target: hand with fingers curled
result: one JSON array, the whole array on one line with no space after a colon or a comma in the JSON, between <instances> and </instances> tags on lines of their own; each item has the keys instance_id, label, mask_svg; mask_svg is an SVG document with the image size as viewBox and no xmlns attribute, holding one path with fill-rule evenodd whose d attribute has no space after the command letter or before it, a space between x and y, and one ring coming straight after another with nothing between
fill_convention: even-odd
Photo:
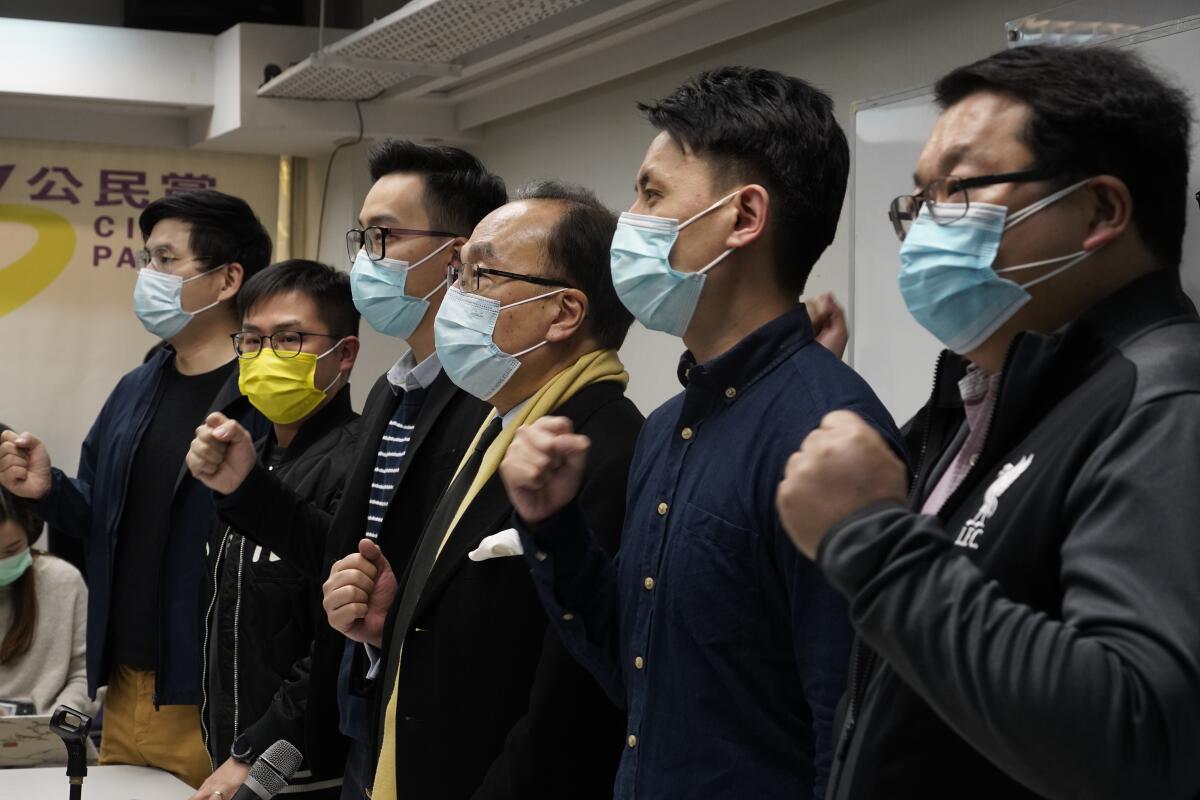
<instances>
[{"instance_id":1,"label":"hand with fingers curled","mask_svg":"<svg viewBox=\"0 0 1200 800\"><path fill-rule=\"evenodd\" d=\"M808 558L815 558L820 542L836 524L852 514L875 503L891 500L903 504L907 494L907 468L877 431L862 418L853 412L842 410L826 415L818 428L810 432L786 464L784 477L777 490L776 505L783 525L796 547Z\"/></svg>"},{"instance_id":2,"label":"hand with fingers curled","mask_svg":"<svg viewBox=\"0 0 1200 800\"><path fill-rule=\"evenodd\" d=\"M849 330L845 311L832 293L824 293L804 301L809 314L815 340L836 355L839 359L843 358L849 339Z\"/></svg>"},{"instance_id":3,"label":"hand with fingers curled","mask_svg":"<svg viewBox=\"0 0 1200 800\"><path fill-rule=\"evenodd\" d=\"M19 433L6 429L0 435L0 485L16 496L37 501L49 492L52 482L50 457L45 446L39 439L29 432Z\"/></svg>"},{"instance_id":4,"label":"hand with fingers curled","mask_svg":"<svg viewBox=\"0 0 1200 800\"><path fill-rule=\"evenodd\" d=\"M323 597L322 604L330 625L351 640L369 644L377 648L381 647L385 620L397 592L396 578L387 559L374 540L365 537L359 543L357 551L333 563L329 576L322 586Z\"/></svg>"},{"instance_id":5,"label":"hand with fingers curled","mask_svg":"<svg viewBox=\"0 0 1200 800\"><path fill-rule=\"evenodd\" d=\"M536 526L567 505L578 493L582 484L590 442L587 436L575 433L571 421L564 417L544 417L518 430L498 470L511 503L522 521L531 526Z\"/></svg>"},{"instance_id":6,"label":"hand with fingers curled","mask_svg":"<svg viewBox=\"0 0 1200 800\"><path fill-rule=\"evenodd\" d=\"M230 494L240 487L254 465L257 458L250 433L239 423L218 412L214 412L198 427L185 459L187 467L193 476L207 487L223 494Z\"/></svg>"}]
</instances>

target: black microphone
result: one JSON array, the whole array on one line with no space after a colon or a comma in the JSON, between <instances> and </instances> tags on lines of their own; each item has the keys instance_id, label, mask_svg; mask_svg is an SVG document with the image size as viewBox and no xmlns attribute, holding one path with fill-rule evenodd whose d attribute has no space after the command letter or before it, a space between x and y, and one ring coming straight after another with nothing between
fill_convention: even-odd
<instances>
[{"instance_id":1,"label":"black microphone","mask_svg":"<svg viewBox=\"0 0 1200 800\"><path fill-rule=\"evenodd\" d=\"M248 776L231 800L269 800L274 797L287 786L289 781L300 767L303 755L287 740L279 740L268 747L252 765Z\"/></svg>"}]
</instances>

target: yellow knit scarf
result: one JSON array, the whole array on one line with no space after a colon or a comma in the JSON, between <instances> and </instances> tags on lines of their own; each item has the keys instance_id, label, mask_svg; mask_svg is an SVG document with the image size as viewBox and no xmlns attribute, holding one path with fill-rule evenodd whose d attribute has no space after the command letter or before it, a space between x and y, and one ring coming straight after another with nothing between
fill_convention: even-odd
<instances>
[{"instance_id":1,"label":"yellow knit scarf","mask_svg":"<svg viewBox=\"0 0 1200 800\"><path fill-rule=\"evenodd\" d=\"M584 355L570 367L557 374L532 396L488 448L479 469L442 540L439 554L466 510L482 488L495 473L518 429L550 414L585 387L604 381L616 381L627 386L629 377L615 350L599 350ZM398 670L385 711L385 728L382 748L370 796L376 800L397 800L397 789L395 747L398 685L400 674ZM455 478L462 469L485 429L497 415L494 409L477 432L470 447L455 472Z\"/></svg>"},{"instance_id":2,"label":"yellow knit scarf","mask_svg":"<svg viewBox=\"0 0 1200 800\"><path fill-rule=\"evenodd\" d=\"M480 490L495 473L518 429L550 414L585 387L605 381L618 381L623 387L628 384L629 376L615 350L597 350L582 356L574 364L553 377L527 401L515 417L504 428L488 448L479 469L443 538L443 546ZM498 414L494 409L484 421L455 472L457 477L486 428Z\"/></svg>"}]
</instances>

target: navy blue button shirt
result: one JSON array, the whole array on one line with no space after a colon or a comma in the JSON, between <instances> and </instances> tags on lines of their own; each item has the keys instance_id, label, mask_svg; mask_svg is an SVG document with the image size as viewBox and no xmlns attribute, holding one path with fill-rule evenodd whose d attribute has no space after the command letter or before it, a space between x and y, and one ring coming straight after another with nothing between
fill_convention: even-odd
<instances>
[{"instance_id":1,"label":"navy blue button shirt","mask_svg":"<svg viewBox=\"0 0 1200 800\"><path fill-rule=\"evenodd\" d=\"M620 552L614 563L594 544L576 504L568 507L532 532L517 522L540 595L565 644L628 713L625 747L615 787L615 798L822 798L830 762L834 711L845 686L852 634L843 600L789 541L776 513L775 494L789 456L829 411L848 408L869 420L900 453L903 445L891 418L863 380L814 339L806 308L800 306L749 335L724 355L697 366L686 353L679 368L685 390L655 411L645 423L634 455Z\"/></svg>"}]
</instances>

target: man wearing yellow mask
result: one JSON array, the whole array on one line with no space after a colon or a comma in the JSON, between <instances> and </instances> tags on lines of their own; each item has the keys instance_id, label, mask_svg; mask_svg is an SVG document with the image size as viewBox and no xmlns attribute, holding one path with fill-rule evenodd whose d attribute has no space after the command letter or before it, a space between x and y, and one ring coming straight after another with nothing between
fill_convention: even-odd
<instances>
[{"instance_id":1,"label":"man wearing yellow mask","mask_svg":"<svg viewBox=\"0 0 1200 800\"><path fill-rule=\"evenodd\" d=\"M373 146L366 160L373 183L362 203L357 226L347 232L347 254L353 263L350 278L354 304L373 329L396 340L398 361L376 380L363 405L362 434L337 513L332 519L314 519L305 502L281 490L256 461L246 438L240 436L213 473L199 477L207 486L225 494L217 503L228 519L247 520L241 527L284 541L327 541L326 557L317 573L324 579L332 562L355 550L364 535L376 541L393 564L402 565L486 412L488 406L454 385L443 370L434 349L434 320L446 290L447 269L479 220L508 200L503 182L471 154L453 147L387 139ZM374 772L376 754L367 703L375 688L367 675L365 647L325 625L313 646L311 679L314 686L335 685L335 691L315 692L307 711L310 731L340 730L350 741L348 749L329 747L323 738L302 749L317 771L343 771L343 799L361 800Z\"/></svg>"},{"instance_id":2,"label":"man wearing yellow mask","mask_svg":"<svg viewBox=\"0 0 1200 800\"><path fill-rule=\"evenodd\" d=\"M331 749L345 748L336 729L308 731L305 722L310 690L310 652L319 615L317 565L323 556L324 537L274 539L268 526L220 514L210 541L205 623L203 733L215 769L194 797L233 796L247 775L252 761L274 742L286 738L305 754L322 738ZM239 299L243 327L231 337L238 356L239 388L274 427L252 451L280 491L293 494L307 514L330 519L339 500L358 440L358 415L350 408L349 377L357 355L359 315L351 297L349 276L319 262L292 259L272 266L247 283ZM227 451L233 459L248 448L232 448L233 438L249 436L243 428L220 414L211 414L200 429L187 457L188 466L201 481L218 467ZM290 788L304 798L338 798L343 777L306 763Z\"/></svg>"}]
</instances>

